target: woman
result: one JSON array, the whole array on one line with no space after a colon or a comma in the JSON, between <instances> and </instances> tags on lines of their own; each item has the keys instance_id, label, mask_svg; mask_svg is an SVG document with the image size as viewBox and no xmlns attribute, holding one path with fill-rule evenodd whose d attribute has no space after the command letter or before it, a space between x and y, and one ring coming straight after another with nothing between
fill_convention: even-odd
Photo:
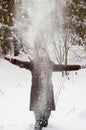
<instances>
[{"instance_id":1,"label":"woman","mask_svg":"<svg viewBox=\"0 0 86 130\"><path fill-rule=\"evenodd\" d=\"M35 119L36 121L34 130L42 130L43 127L47 127L48 123L48 120L50 116L52 110L55 110L55 106L54 97L52 81L52 72L57 71L72 71L81 69L81 66L79 65L61 65L55 64L51 61L47 52L44 48L39 48L37 51L35 58L30 62L26 62L11 58L12 59L10 59L6 57L5 59L11 62L12 64L17 65L22 68L25 68L31 71L32 75L32 85L31 89L30 104L30 110L33 111L34 111Z\"/></svg>"}]
</instances>

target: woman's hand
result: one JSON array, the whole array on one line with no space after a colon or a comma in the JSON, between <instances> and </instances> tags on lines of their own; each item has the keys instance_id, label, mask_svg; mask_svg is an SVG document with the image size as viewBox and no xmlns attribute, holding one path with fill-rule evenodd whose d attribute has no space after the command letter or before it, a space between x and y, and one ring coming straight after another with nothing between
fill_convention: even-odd
<instances>
[{"instance_id":1,"label":"woman's hand","mask_svg":"<svg viewBox=\"0 0 86 130\"><path fill-rule=\"evenodd\" d=\"M4 59L10 62L11 63L15 64L15 62L16 60L12 58L5 57Z\"/></svg>"},{"instance_id":2,"label":"woman's hand","mask_svg":"<svg viewBox=\"0 0 86 130\"><path fill-rule=\"evenodd\" d=\"M5 57L4 58L4 59L11 62L11 58Z\"/></svg>"}]
</instances>

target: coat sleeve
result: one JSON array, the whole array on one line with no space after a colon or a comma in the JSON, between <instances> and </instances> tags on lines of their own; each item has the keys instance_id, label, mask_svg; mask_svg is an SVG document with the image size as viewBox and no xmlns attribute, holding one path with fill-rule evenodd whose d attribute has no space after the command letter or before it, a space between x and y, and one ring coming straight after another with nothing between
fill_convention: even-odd
<instances>
[{"instance_id":1,"label":"coat sleeve","mask_svg":"<svg viewBox=\"0 0 86 130\"><path fill-rule=\"evenodd\" d=\"M53 67L53 71L73 71L81 69L81 66L79 65L62 65L54 64Z\"/></svg>"},{"instance_id":2,"label":"coat sleeve","mask_svg":"<svg viewBox=\"0 0 86 130\"><path fill-rule=\"evenodd\" d=\"M33 68L33 66L32 62L21 61L17 59L11 58L9 58L5 57L5 59L9 61L11 63L20 67L20 68L24 68L30 70L34 69Z\"/></svg>"}]
</instances>

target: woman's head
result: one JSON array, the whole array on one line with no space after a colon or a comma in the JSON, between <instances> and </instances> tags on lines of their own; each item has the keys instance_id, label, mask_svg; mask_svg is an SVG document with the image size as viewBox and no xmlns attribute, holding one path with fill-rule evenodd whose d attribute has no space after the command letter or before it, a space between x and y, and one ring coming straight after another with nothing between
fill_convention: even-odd
<instances>
[{"instance_id":1,"label":"woman's head","mask_svg":"<svg viewBox=\"0 0 86 130\"><path fill-rule=\"evenodd\" d=\"M37 52L37 55L42 58L46 57L47 55L47 53L45 49L43 48L39 48Z\"/></svg>"},{"instance_id":2,"label":"woman's head","mask_svg":"<svg viewBox=\"0 0 86 130\"><path fill-rule=\"evenodd\" d=\"M49 56L48 53L45 48L39 47L38 49L37 47L36 53L34 54L36 54L34 58L35 62L37 62L41 60L42 62L42 60L47 62L49 60Z\"/></svg>"}]
</instances>

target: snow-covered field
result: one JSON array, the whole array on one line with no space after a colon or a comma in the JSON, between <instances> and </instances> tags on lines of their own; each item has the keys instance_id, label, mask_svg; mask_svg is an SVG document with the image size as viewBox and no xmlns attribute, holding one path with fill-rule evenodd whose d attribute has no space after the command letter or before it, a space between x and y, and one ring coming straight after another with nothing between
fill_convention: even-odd
<instances>
[{"instance_id":1,"label":"snow-covered field","mask_svg":"<svg viewBox=\"0 0 86 130\"><path fill-rule=\"evenodd\" d=\"M33 112L30 112L29 109L29 104L31 84L31 74L29 71L25 70L13 65L6 61L2 59L0 59L0 130L33 130L34 126L34 117ZM49 125L48 127L43 129L44 130L86 130L86 84L86 71L84 68L83 70L79 70L77 75L75 75L75 72L71 72L69 78L70 76L70 80L66 79L61 77L61 73L53 73L52 81L53 81L54 86L55 98L57 109L56 111L53 111L49 120ZM57 95L60 93L58 92L60 87L62 87L59 97Z\"/></svg>"}]
</instances>

